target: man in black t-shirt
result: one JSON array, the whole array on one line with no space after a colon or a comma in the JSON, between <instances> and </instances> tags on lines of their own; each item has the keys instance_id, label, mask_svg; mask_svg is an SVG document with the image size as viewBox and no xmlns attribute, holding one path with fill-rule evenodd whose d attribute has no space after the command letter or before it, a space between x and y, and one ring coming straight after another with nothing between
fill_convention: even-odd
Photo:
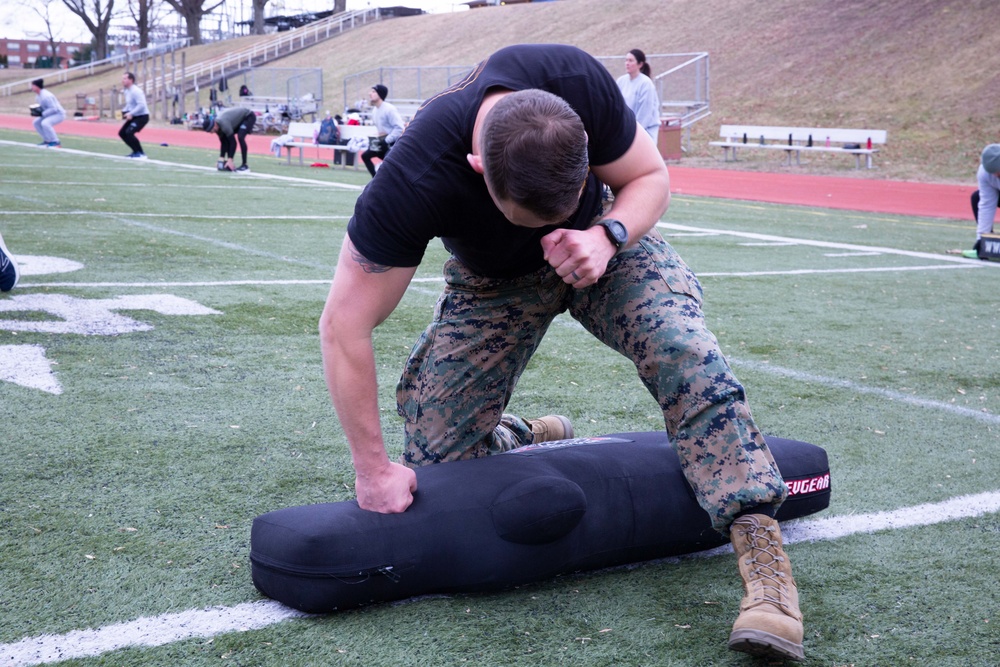
<instances>
[{"instance_id":1,"label":"man in black t-shirt","mask_svg":"<svg viewBox=\"0 0 1000 667\"><path fill-rule=\"evenodd\" d=\"M320 324L325 377L352 453L359 506L386 514L407 510L417 486L412 466L485 456L535 442L572 436L572 424L558 415L530 421L504 413L514 387L552 320L565 310L604 343L630 358L663 412L666 428L697 498L719 531L732 537L747 592L728 644L733 649L770 656L801 658L803 631L794 581L773 515L788 491L747 406L745 394L704 322L699 281L654 228L669 203L669 176L655 145L638 126L607 69L578 48L556 45L520 45L502 49L478 65L466 79L424 103L357 202ZM372 332L397 306L433 238L440 238L452 255L444 267L446 285L432 321L412 351L397 387L397 411L404 417L405 447L401 463L389 460L380 427Z\"/></svg>"}]
</instances>

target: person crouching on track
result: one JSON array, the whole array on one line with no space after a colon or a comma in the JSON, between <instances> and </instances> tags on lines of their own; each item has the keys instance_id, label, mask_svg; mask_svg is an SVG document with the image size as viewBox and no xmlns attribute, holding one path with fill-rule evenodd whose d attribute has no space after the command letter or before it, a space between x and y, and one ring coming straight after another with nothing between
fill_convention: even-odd
<instances>
[{"instance_id":1,"label":"person crouching on track","mask_svg":"<svg viewBox=\"0 0 1000 667\"><path fill-rule=\"evenodd\" d=\"M119 137L132 149L132 153L125 157L137 159L147 159L142 146L136 135L149 122L149 112L144 92L141 87L135 85L135 75L131 72L125 72L122 77L123 92L125 99L125 105L121 112L124 122L118 133Z\"/></svg>"},{"instance_id":2,"label":"person crouching on track","mask_svg":"<svg viewBox=\"0 0 1000 667\"><path fill-rule=\"evenodd\" d=\"M246 136L251 133L256 121L256 115L252 110L240 107L234 107L223 112L214 118L206 116L202 127L207 132L215 132L220 138L220 170L242 172L250 172L247 162L247 150ZM234 160L237 142L240 148L242 163L239 168L234 168Z\"/></svg>"}]
</instances>

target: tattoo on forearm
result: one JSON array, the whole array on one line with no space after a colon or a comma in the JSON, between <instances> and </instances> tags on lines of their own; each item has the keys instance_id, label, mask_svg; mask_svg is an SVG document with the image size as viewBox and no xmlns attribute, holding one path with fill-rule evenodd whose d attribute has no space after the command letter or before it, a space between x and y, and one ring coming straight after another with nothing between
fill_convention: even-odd
<instances>
[{"instance_id":1,"label":"tattoo on forearm","mask_svg":"<svg viewBox=\"0 0 1000 667\"><path fill-rule=\"evenodd\" d=\"M362 255L355 249L352 248L351 252L352 258L355 262L357 262L366 273L385 273L393 267L376 263L369 260Z\"/></svg>"}]
</instances>

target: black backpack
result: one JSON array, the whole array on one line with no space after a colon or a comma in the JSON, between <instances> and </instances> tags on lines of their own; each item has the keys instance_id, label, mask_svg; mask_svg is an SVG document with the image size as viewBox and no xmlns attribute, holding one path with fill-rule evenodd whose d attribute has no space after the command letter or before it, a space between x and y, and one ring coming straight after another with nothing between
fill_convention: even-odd
<instances>
[{"instance_id":1,"label":"black backpack","mask_svg":"<svg viewBox=\"0 0 1000 667\"><path fill-rule=\"evenodd\" d=\"M317 136L317 143L327 145L340 144L340 136L339 129L332 118L326 118L321 122L319 132Z\"/></svg>"}]
</instances>

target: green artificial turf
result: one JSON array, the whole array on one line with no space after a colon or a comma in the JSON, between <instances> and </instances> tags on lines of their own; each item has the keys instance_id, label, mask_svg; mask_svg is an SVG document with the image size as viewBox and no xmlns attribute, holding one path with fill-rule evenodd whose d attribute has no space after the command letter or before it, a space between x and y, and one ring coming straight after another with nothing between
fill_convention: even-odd
<instances>
[{"instance_id":1,"label":"green artificial turf","mask_svg":"<svg viewBox=\"0 0 1000 667\"><path fill-rule=\"evenodd\" d=\"M211 315L176 315L141 309L118 312L152 328L111 336L14 330L5 322L45 323L58 318L43 310L0 311L0 346L40 345L62 389L59 395L0 381L3 416L0 489L0 644L182 611L261 600L250 579L247 541L254 516L280 507L353 498L350 454L323 384L317 324L363 172L291 168L261 157L250 177L213 172L203 151L171 147L166 165L30 147L28 133L0 131L0 230L14 255L61 257L83 265L70 273L29 275L4 300L51 294L84 301L167 294L215 310ZM660 230L702 277L706 318L747 389L756 419L766 433L820 444L830 453L833 486L829 516L849 517L937 502L1000 488L997 267L955 263L945 250L968 245L972 226L952 221L677 196ZM742 593L733 556L718 554L570 575L493 594L426 598L145 648L134 647L64 663L76 665L760 665L724 645ZM995 563L999 516L992 515L789 546L806 618L806 666L917 665L988 667L1000 656ZM554 412L569 415L581 435L662 429L662 418L627 361L604 348L566 316L558 317L519 384L509 410L530 417ZM395 383L410 347L432 315L445 250L433 242L409 292L375 336L383 426L393 456L401 451L401 428L394 404ZM79 139L81 150L112 155L122 152L115 142Z\"/></svg>"}]
</instances>

